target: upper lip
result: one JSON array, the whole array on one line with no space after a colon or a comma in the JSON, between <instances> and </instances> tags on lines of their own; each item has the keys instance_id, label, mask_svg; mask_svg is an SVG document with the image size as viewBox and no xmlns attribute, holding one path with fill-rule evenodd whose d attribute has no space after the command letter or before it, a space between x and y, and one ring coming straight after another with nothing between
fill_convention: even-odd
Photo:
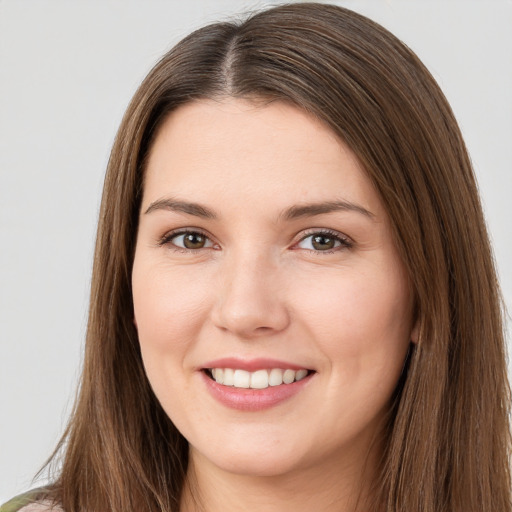
<instances>
[{"instance_id":1,"label":"upper lip","mask_svg":"<svg viewBox=\"0 0 512 512\"><path fill-rule=\"evenodd\" d=\"M239 369L251 372L263 369L270 369L274 368L298 370L303 369L311 369L306 366L285 361L269 358L257 358L246 360L234 357L226 357L206 362L200 369L221 368Z\"/></svg>"}]
</instances>

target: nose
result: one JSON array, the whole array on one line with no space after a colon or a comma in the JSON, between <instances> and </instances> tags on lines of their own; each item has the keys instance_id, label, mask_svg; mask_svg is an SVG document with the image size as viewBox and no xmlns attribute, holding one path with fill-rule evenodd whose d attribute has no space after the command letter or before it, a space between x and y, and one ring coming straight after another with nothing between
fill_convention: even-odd
<instances>
[{"instance_id":1,"label":"nose","mask_svg":"<svg viewBox=\"0 0 512 512\"><path fill-rule=\"evenodd\" d=\"M240 338L248 339L275 334L286 329L290 322L289 311L285 299L284 281L281 277L278 268L265 258L249 257L241 258L231 261L226 261L221 272L221 281L212 314L213 323L219 328L231 333Z\"/></svg>"}]
</instances>

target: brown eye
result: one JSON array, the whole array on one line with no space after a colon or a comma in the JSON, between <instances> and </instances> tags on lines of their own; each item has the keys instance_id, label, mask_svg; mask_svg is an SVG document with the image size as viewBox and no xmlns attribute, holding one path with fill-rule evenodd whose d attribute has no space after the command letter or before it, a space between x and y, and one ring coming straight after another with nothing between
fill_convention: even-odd
<instances>
[{"instance_id":1,"label":"brown eye","mask_svg":"<svg viewBox=\"0 0 512 512\"><path fill-rule=\"evenodd\" d=\"M349 248L352 246L351 242L342 235L328 232L316 232L303 238L297 245L300 249L305 249L316 252L328 252L345 248Z\"/></svg>"},{"instance_id":2,"label":"brown eye","mask_svg":"<svg viewBox=\"0 0 512 512\"><path fill-rule=\"evenodd\" d=\"M326 250L330 250L334 248L337 240L332 237L323 235L313 235L311 242L312 247L316 250L322 251Z\"/></svg>"},{"instance_id":3,"label":"brown eye","mask_svg":"<svg viewBox=\"0 0 512 512\"><path fill-rule=\"evenodd\" d=\"M198 233L191 233L184 235L183 242L185 248L190 249L195 249L204 248L206 241L206 237Z\"/></svg>"},{"instance_id":4,"label":"brown eye","mask_svg":"<svg viewBox=\"0 0 512 512\"><path fill-rule=\"evenodd\" d=\"M190 232L184 232L176 234L167 239L171 244L177 247L182 249L193 250L197 250L213 246L211 240L200 232Z\"/></svg>"}]
</instances>

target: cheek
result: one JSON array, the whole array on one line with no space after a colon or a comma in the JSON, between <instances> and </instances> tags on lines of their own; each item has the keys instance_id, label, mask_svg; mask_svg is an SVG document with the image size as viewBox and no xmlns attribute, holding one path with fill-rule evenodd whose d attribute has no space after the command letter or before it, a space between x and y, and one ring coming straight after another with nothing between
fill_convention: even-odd
<instances>
[{"instance_id":1,"label":"cheek","mask_svg":"<svg viewBox=\"0 0 512 512\"><path fill-rule=\"evenodd\" d=\"M323 405L319 406L324 417L331 418L334 432L346 432L350 436L378 426L386 411L402 370L410 340L411 299L405 280L399 274L392 272L377 272L357 273L352 271L331 280L328 286L316 286L303 296L303 311L307 312L307 324L319 351L323 353L324 364L319 375L324 381Z\"/></svg>"},{"instance_id":2,"label":"cheek","mask_svg":"<svg viewBox=\"0 0 512 512\"><path fill-rule=\"evenodd\" d=\"M388 272L383 272L382 267L373 273L370 266L366 272L340 271L336 277L324 282L312 280L313 286L308 288L308 294L302 294L302 309L311 333L333 367L343 366L343 371L338 377L347 381L372 375L395 374L397 368L400 369L410 340L410 331L412 311L412 302L406 281L399 268L390 268Z\"/></svg>"},{"instance_id":3,"label":"cheek","mask_svg":"<svg viewBox=\"0 0 512 512\"><path fill-rule=\"evenodd\" d=\"M208 301L204 279L194 279L188 272L171 271L168 265L144 265L145 261L135 258L132 276L132 283L135 320L144 367L151 386L163 408L176 424L181 424L194 406L195 400L186 400L191 396L190 383L187 377L192 370L189 360L189 356L200 337L199 333L204 323L206 305Z\"/></svg>"},{"instance_id":4,"label":"cheek","mask_svg":"<svg viewBox=\"0 0 512 512\"><path fill-rule=\"evenodd\" d=\"M175 350L190 343L193 337L201 327L209 299L204 277L186 272L178 272L165 266L146 269L143 264L135 261L132 279L135 320L137 327L142 350L150 346L153 350L166 351L170 349Z\"/></svg>"}]
</instances>

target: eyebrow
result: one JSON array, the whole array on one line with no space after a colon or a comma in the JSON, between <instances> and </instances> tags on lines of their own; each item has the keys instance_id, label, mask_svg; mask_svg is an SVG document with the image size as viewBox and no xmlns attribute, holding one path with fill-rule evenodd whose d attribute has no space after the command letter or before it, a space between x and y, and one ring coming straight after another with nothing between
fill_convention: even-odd
<instances>
[{"instance_id":1,"label":"eyebrow","mask_svg":"<svg viewBox=\"0 0 512 512\"><path fill-rule=\"evenodd\" d=\"M167 210L180 212L199 217L210 219L216 219L217 215L213 211L206 207L196 203L189 202L171 199L172 198L166 198L153 201L145 212L145 214L158 210Z\"/></svg>"},{"instance_id":2,"label":"eyebrow","mask_svg":"<svg viewBox=\"0 0 512 512\"><path fill-rule=\"evenodd\" d=\"M286 209L278 215L278 220L288 221L300 218L326 214L338 211L352 211L363 215L373 220L375 219L375 215L364 207L345 200L338 200L333 201L295 205ZM151 203L145 212L147 214L157 210L167 210L181 212L186 214L208 219L217 219L218 217L214 211L201 204L168 198L162 198Z\"/></svg>"},{"instance_id":3,"label":"eyebrow","mask_svg":"<svg viewBox=\"0 0 512 512\"><path fill-rule=\"evenodd\" d=\"M292 206L281 213L279 217L285 220L291 220L299 218L320 215L338 211L352 211L363 215L373 220L375 219L375 215L364 207L345 200L337 200L335 201L323 202Z\"/></svg>"}]
</instances>

